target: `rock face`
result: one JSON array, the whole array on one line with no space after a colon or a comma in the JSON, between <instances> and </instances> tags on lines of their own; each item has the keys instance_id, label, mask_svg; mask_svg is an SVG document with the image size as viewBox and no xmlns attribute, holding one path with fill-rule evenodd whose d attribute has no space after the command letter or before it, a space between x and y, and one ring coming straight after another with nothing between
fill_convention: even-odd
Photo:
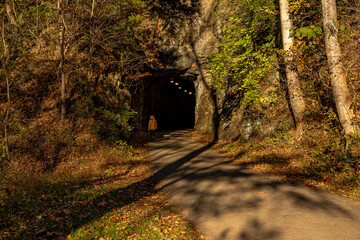
<instances>
[{"instance_id":1,"label":"rock face","mask_svg":"<svg viewBox=\"0 0 360 240\"><path fill-rule=\"evenodd\" d=\"M152 65L153 76L147 79L134 98L138 119L134 122L140 122L139 128L145 130L146 126L147 116L157 111L166 111L163 109L157 110L152 107L145 107L149 102L162 97L153 93L150 98L154 99L149 101L149 92L155 92L153 85L159 88L172 79L177 79L181 81L192 81L196 92L195 107L195 121L193 126L198 132L212 135L217 132L220 139L236 139L241 138L246 140L252 136L266 134L279 127L271 125L278 125L267 119L254 120L246 116L245 109L236 101L224 105L227 100L211 91L211 83L212 77L208 70L207 63L207 57L217 51L218 41L218 32L221 27L219 23L214 22L213 16L216 12L221 0L152 0L148 20L144 21L145 36L139 36L145 45L152 46L158 50L161 65ZM287 106L283 116L287 119L290 115Z\"/></svg>"},{"instance_id":2,"label":"rock face","mask_svg":"<svg viewBox=\"0 0 360 240\"><path fill-rule=\"evenodd\" d=\"M158 50L161 65L155 65L151 67L154 74L145 81L142 94L139 92L135 98L135 105L139 106L145 104L141 96L145 96L147 89L151 89L150 85L155 85L160 81L167 79L179 78L183 80L192 81L195 88L196 97L195 112L195 121L193 125L196 130L202 133L212 134L214 130L213 118L215 109L213 96L210 89L211 77L207 70L206 61L208 55L216 51L217 41L216 37L213 33L213 28L210 23L211 21L211 15L219 0L182 1L164 0L154 0L152 2L148 20L144 22L145 35L140 37L144 44L151 46ZM136 109L140 115L147 116L152 110L145 107ZM147 119L139 119L143 126L137 126L143 129ZM153 93L153 98L156 98Z\"/></svg>"}]
</instances>

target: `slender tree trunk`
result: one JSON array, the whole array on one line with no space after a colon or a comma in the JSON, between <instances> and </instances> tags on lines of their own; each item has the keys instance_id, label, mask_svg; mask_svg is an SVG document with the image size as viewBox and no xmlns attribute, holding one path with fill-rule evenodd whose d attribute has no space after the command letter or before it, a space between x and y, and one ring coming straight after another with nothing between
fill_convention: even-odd
<instances>
[{"instance_id":1,"label":"slender tree trunk","mask_svg":"<svg viewBox=\"0 0 360 240\"><path fill-rule=\"evenodd\" d=\"M288 0L279 0L280 11L281 25L283 48L286 52L285 56L285 60L286 64L285 67L286 72L287 84L290 100L291 107L295 118L296 129L298 133L301 133L304 122L303 121L303 117L305 109L305 102L296 70L292 63L293 61L293 55L290 48L294 45L294 40L291 35L290 31L292 27L292 22L290 18L289 7Z\"/></svg>"},{"instance_id":2,"label":"slender tree trunk","mask_svg":"<svg viewBox=\"0 0 360 240\"><path fill-rule=\"evenodd\" d=\"M61 82L61 102L60 119L64 119L66 114L66 78L64 68L65 57L64 54L64 45L65 31L65 27L63 26L61 26L60 38L60 55L61 53L60 62L60 66L59 66Z\"/></svg>"},{"instance_id":3,"label":"slender tree trunk","mask_svg":"<svg viewBox=\"0 0 360 240\"><path fill-rule=\"evenodd\" d=\"M36 6L36 34L39 34L39 5L41 4L37 3Z\"/></svg>"},{"instance_id":4,"label":"slender tree trunk","mask_svg":"<svg viewBox=\"0 0 360 240\"><path fill-rule=\"evenodd\" d=\"M95 0L93 0L92 3L91 14L91 18L93 18L95 5Z\"/></svg>"},{"instance_id":5,"label":"slender tree trunk","mask_svg":"<svg viewBox=\"0 0 360 240\"><path fill-rule=\"evenodd\" d=\"M8 1L5 1L4 8L5 6L5 10L10 22L15 25L17 25L16 19L14 15L10 5L9 5Z\"/></svg>"},{"instance_id":6,"label":"slender tree trunk","mask_svg":"<svg viewBox=\"0 0 360 240\"><path fill-rule=\"evenodd\" d=\"M91 36L90 51L89 49L90 66L90 71L89 76L90 74L89 80L92 82L94 78L94 69L93 56L94 46L93 48L95 28L94 25L94 16L95 0L92 1L91 14L91 25L92 31L90 38Z\"/></svg>"},{"instance_id":7,"label":"slender tree trunk","mask_svg":"<svg viewBox=\"0 0 360 240\"><path fill-rule=\"evenodd\" d=\"M4 50L3 60L4 58L3 64L3 68L5 75L6 84L7 94L7 106L5 118L4 129L4 135L6 154L9 160L10 158L10 153L8 143L8 125L10 113L11 105L10 90L10 86L9 79L7 73L7 66L8 48L6 42L5 36L5 32L4 15L2 18L2 24L1 33Z\"/></svg>"},{"instance_id":8,"label":"slender tree trunk","mask_svg":"<svg viewBox=\"0 0 360 240\"><path fill-rule=\"evenodd\" d=\"M341 125L344 130L346 135L353 134L356 132L355 126L352 123L352 119L354 115L352 108L352 100L347 86L347 82L343 64L341 58L341 51L340 46L338 40L338 24L337 19L336 0L322 0L323 21L326 52L330 74L331 79L331 83L338 115Z\"/></svg>"},{"instance_id":9,"label":"slender tree trunk","mask_svg":"<svg viewBox=\"0 0 360 240\"><path fill-rule=\"evenodd\" d=\"M8 130L9 120L11 105L10 90L10 86L8 77L7 72L7 63L5 59L4 68L5 76L7 92L7 106L5 120L4 132L4 136L6 152L8 159L10 159L10 154L8 140Z\"/></svg>"},{"instance_id":10,"label":"slender tree trunk","mask_svg":"<svg viewBox=\"0 0 360 240\"><path fill-rule=\"evenodd\" d=\"M61 90L60 111L60 118L61 120L65 118L66 112L66 79L64 67L65 61L65 28L63 15L62 11L61 0L58 0L59 21L60 25L60 58L59 69L59 73L61 84L60 90Z\"/></svg>"},{"instance_id":11,"label":"slender tree trunk","mask_svg":"<svg viewBox=\"0 0 360 240\"><path fill-rule=\"evenodd\" d=\"M12 5L13 9L12 7L14 14L15 18L17 18L17 13L15 8L16 4L15 6L15 0L12 0Z\"/></svg>"}]
</instances>

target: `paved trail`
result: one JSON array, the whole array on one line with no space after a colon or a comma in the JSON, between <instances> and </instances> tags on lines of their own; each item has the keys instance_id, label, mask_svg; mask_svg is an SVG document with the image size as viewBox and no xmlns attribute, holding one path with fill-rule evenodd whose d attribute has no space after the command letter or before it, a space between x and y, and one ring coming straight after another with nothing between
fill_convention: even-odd
<instances>
[{"instance_id":1,"label":"paved trail","mask_svg":"<svg viewBox=\"0 0 360 240\"><path fill-rule=\"evenodd\" d=\"M215 239L270 240L274 239L279 240L323 240L353 240L360 239L360 204L356 202L331 194L286 182L280 182L278 178L271 177L231 164L210 149L210 145L205 146L188 140L181 137L181 130L164 135L154 142L150 143L151 155L154 165L154 175L159 180L159 184L164 190L169 192L170 197L200 229L207 239Z\"/></svg>"}]
</instances>

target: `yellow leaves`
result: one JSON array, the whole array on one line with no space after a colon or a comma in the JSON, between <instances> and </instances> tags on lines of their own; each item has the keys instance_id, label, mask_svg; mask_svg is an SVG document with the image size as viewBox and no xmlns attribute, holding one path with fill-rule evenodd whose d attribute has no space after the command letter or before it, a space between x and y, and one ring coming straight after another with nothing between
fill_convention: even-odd
<instances>
[{"instance_id":1,"label":"yellow leaves","mask_svg":"<svg viewBox=\"0 0 360 240\"><path fill-rule=\"evenodd\" d=\"M63 211L66 215L70 215L71 213L72 212L68 209L64 209L64 211Z\"/></svg>"},{"instance_id":2,"label":"yellow leaves","mask_svg":"<svg viewBox=\"0 0 360 240\"><path fill-rule=\"evenodd\" d=\"M247 205L243 206L247 208L257 206L255 205L249 204L251 205Z\"/></svg>"},{"instance_id":3,"label":"yellow leaves","mask_svg":"<svg viewBox=\"0 0 360 240\"><path fill-rule=\"evenodd\" d=\"M137 80L144 77L151 75L149 72L142 73L138 72L134 74L131 74L127 76L126 77L127 80Z\"/></svg>"},{"instance_id":4,"label":"yellow leaves","mask_svg":"<svg viewBox=\"0 0 360 240\"><path fill-rule=\"evenodd\" d=\"M277 12L271 9L267 8L262 8L262 12L264 12L268 14L274 15L279 14Z\"/></svg>"}]
</instances>

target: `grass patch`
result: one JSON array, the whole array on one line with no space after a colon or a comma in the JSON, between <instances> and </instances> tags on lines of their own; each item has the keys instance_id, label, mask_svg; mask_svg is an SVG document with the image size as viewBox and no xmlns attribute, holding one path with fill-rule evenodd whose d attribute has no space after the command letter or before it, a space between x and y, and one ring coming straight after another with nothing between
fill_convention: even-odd
<instances>
[{"instance_id":1,"label":"grass patch","mask_svg":"<svg viewBox=\"0 0 360 240\"><path fill-rule=\"evenodd\" d=\"M227 160L231 160L236 164L255 169L260 172L275 176L280 176L285 180L318 188L344 196L356 201L360 201L360 169L359 146L355 145L346 151L342 146L339 139L334 139L320 132L305 132L301 140L294 140L294 132L290 131L279 134L275 134L271 137L250 139L248 142L235 141L219 141L212 148L223 155ZM204 137L191 131L187 136L189 139L203 141Z\"/></svg>"}]
</instances>

